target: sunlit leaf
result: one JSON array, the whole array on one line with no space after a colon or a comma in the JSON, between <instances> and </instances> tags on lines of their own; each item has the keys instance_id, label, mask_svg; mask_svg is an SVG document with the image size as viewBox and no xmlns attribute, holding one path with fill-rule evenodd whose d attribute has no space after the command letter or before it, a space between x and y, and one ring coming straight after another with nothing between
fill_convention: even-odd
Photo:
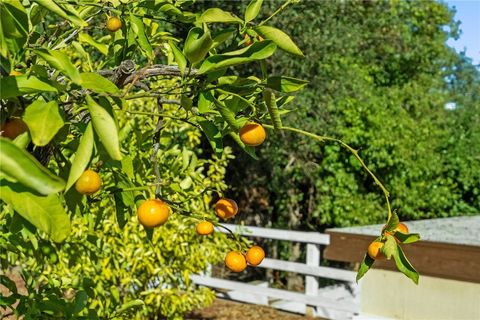
<instances>
[{"instance_id":1,"label":"sunlit leaf","mask_svg":"<svg viewBox=\"0 0 480 320\"><path fill-rule=\"evenodd\" d=\"M0 137L0 153L2 161L0 161L0 171L8 176L13 178L17 181L25 186L34 190L40 194L45 195L58 192L64 189L65 184L63 180L56 176L38 162L31 154L15 145L14 143L7 139Z\"/></svg>"},{"instance_id":2,"label":"sunlit leaf","mask_svg":"<svg viewBox=\"0 0 480 320\"><path fill-rule=\"evenodd\" d=\"M296 45L287 34L280 30L276 28L268 26L259 26L253 29L264 38L271 40L277 44L279 48L285 51L294 55L300 56L304 56L300 49Z\"/></svg>"}]
</instances>

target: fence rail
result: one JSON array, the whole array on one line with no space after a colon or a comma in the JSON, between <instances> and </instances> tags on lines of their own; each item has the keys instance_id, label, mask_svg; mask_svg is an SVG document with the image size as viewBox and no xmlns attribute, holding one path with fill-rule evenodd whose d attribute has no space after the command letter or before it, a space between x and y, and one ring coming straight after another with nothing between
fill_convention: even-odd
<instances>
[{"instance_id":1,"label":"fence rail","mask_svg":"<svg viewBox=\"0 0 480 320\"><path fill-rule=\"evenodd\" d=\"M218 232L228 233L228 229L244 236L257 237L269 239L306 243L306 262L303 263L267 258L257 267L297 273L305 275L305 293L295 292L267 287L263 285L248 284L236 281L221 279L203 275L193 275L192 279L196 284L211 287L225 292L218 294L237 300L267 304L271 301L273 306L282 309L314 315L332 319L346 319L350 318L359 311L358 302L356 298L356 291L347 290L343 287L337 287L319 288L319 278L332 279L354 284L356 273L352 271L336 268L320 266L320 245L328 245L330 241L330 235L316 232L308 232L285 230L226 224L222 224L223 227L216 228ZM259 296L266 297L260 300Z\"/></svg>"}]
</instances>

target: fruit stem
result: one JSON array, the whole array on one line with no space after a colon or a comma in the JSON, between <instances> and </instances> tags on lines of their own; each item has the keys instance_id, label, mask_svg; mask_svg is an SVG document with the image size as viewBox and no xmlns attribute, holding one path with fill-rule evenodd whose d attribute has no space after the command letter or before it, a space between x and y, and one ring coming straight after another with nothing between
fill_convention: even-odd
<instances>
[{"instance_id":1,"label":"fruit stem","mask_svg":"<svg viewBox=\"0 0 480 320\"><path fill-rule=\"evenodd\" d=\"M299 133L312 138L316 140L321 142L330 141L340 144L344 148L354 155L354 156L359 162L366 172L372 177L375 182L379 187L383 193L385 198L388 212L388 216L387 221L389 220L392 214L391 209L389 198L389 192L386 188L370 169L368 167L360 156L359 157L358 151L353 148L344 142L342 140L326 136L322 136L315 134L299 129L291 127L283 126L279 130L284 130ZM274 129L272 125L262 124L266 128Z\"/></svg>"}]
</instances>

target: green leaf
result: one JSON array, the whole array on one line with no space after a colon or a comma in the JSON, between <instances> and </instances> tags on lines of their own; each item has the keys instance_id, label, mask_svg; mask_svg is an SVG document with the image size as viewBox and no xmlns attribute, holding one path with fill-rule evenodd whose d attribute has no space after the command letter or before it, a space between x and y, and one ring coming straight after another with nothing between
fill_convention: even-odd
<instances>
[{"instance_id":1,"label":"green leaf","mask_svg":"<svg viewBox=\"0 0 480 320\"><path fill-rule=\"evenodd\" d=\"M280 114L276 104L276 100L275 95L271 90L267 89L266 88L263 92L263 97L267 107L270 116L275 130L278 130L282 128L282 124Z\"/></svg>"},{"instance_id":2,"label":"green leaf","mask_svg":"<svg viewBox=\"0 0 480 320\"><path fill-rule=\"evenodd\" d=\"M223 152L223 141L221 132L214 124L214 123L205 119L203 120L199 119L197 123L201 126L202 130L206 136L216 155L220 157Z\"/></svg>"},{"instance_id":3,"label":"green leaf","mask_svg":"<svg viewBox=\"0 0 480 320\"><path fill-rule=\"evenodd\" d=\"M236 30L234 29L222 29L213 35L213 42L211 48L215 48L219 45L227 40L231 37L232 37Z\"/></svg>"},{"instance_id":4,"label":"green leaf","mask_svg":"<svg viewBox=\"0 0 480 320\"><path fill-rule=\"evenodd\" d=\"M87 94L86 99L87 105L92 119L93 127L95 131L99 137L103 145L108 153L112 159L117 160L121 160L122 156L120 150L119 140L118 135L118 130L114 118L110 115L108 111L98 104Z\"/></svg>"},{"instance_id":5,"label":"green leaf","mask_svg":"<svg viewBox=\"0 0 480 320\"><path fill-rule=\"evenodd\" d=\"M144 302L141 300L137 299L137 300L130 301L126 303L122 304L120 308L114 311L115 316L116 315L119 315L129 310L130 309L142 306L144 306Z\"/></svg>"},{"instance_id":6,"label":"green leaf","mask_svg":"<svg viewBox=\"0 0 480 320\"><path fill-rule=\"evenodd\" d=\"M22 49L28 38L29 28L27 12L19 0L5 0L0 2L0 32L2 48L0 50L3 56L7 57L7 49L13 54L17 53Z\"/></svg>"},{"instance_id":7,"label":"green leaf","mask_svg":"<svg viewBox=\"0 0 480 320\"><path fill-rule=\"evenodd\" d=\"M79 145L72 162L70 171L65 190L66 193L71 187L78 179L87 167L90 161L93 151L94 143L94 139L92 125L93 124L89 123L83 135L80 140Z\"/></svg>"},{"instance_id":8,"label":"green leaf","mask_svg":"<svg viewBox=\"0 0 480 320\"><path fill-rule=\"evenodd\" d=\"M389 260L390 260L392 256L393 254L394 256L397 247L397 243L394 237L390 235L387 235L386 238L387 239L382 248L381 247L381 252L384 254L388 261Z\"/></svg>"},{"instance_id":9,"label":"green leaf","mask_svg":"<svg viewBox=\"0 0 480 320\"><path fill-rule=\"evenodd\" d=\"M86 306L88 297L85 291L80 291L75 294L75 298L73 311L74 315L76 315L82 311Z\"/></svg>"},{"instance_id":10,"label":"green leaf","mask_svg":"<svg viewBox=\"0 0 480 320\"><path fill-rule=\"evenodd\" d=\"M365 254L364 258L361 263L358 271L356 276L356 280L357 284L358 282L368 271L371 267L375 261L375 260L371 258L368 254Z\"/></svg>"},{"instance_id":11,"label":"green leaf","mask_svg":"<svg viewBox=\"0 0 480 320\"><path fill-rule=\"evenodd\" d=\"M0 79L0 98L3 99L20 96L25 94L29 94L43 92L58 92L58 90L47 82L45 82L34 76L21 75L19 76L10 76L4 77Z\"/></svg>"},{"instance_id":12,"label":"green leaf","mask_svg":"<svg viewBox=\"0 0 480 320\"><path fill-rule=\"evenodd\" d=\"M108 45L101 43L97 41L88 34L86 33L80 33L78 38L81 43L86 43L95 48L103 54L103 55L107 56L108 54Z\"/></svg>"},{"instance_id":13,"label":"green leaf","mask_svg":"<svg viewBox=\"0 0 480 320\"><path fill-rule=\"evenodd\" d=\"M81 80L80 74L77 67L74 66L70 59L68 55L60 51L54 50L39 49L34 52L43 59L52 67L60 71L67 76L74 82L80 84Z\"/></svg>"},{"instance_id":14,"label":"green leaf","mask_svg":"<svg viewBox=\"0 0 480 320\"><path fill-rule=\"evenodd\" d=\"M109 93L114 94L120 92L117 86L109 80L102 76L96 73L88 73L81 73L80 76L81 80L79 84L85 89L88 89L98 93Z\"/></svg>"},{"instance_id":15,"label":"green leaf","mask_svg":"<svg viewBox=\"0 0 480 320\"><path fill-rule=\"evenodd\" d=\"M46 195L58 192L64 189L65 184L63 180L53 174L39 163L31 154L15 145L14 143L7 139L0 137L0 153L1 157L0 166L0 171L10 177L15 179L25 186L30 188L43 195Z\"/></svg>"},{"instance_id":16,"label":"green leaf","mask_svg":"<svg viewBox=\"0 0 480 320\"><path fill-rule=\"evenodd\" d=\"M271 56L275 51L277 47L276 44L271 41L266 40L264 41L257 42L247 47L239 50L211 56L203 62L199 70L199 74L216 71L225 68L246 63L265 59Z\"/></svg>"},{"instance_id":17,"label":"green leaf","mask_svg":"<svg viewBox=\"0 0 480 320\"><path fill-rule=\"evenodd\" d=\"M60 242L64 240L70 233L70 220L63 207L60 199L57 195L53 194L46 196L39 196L28 192L21 184L11 183L3 179L0 182L0 197L3 201L11 206L14 210L40 230L46 232L53 241Z\"/></svg>"},{"instance_id":18,"label":"green leaf","mask_svg":"<svg viewBox=\"0 0 480 320\"><path fill-rule=\"evenodd\" d=\"M212 107L214 103L214 98L210 91L202 91L204 92L200 92L198 102L198 111L201 113L207 113L212 111Z\"/></svg>"},{"instance_id":19,"label":"green leaf","mask_svg":"<svg viewBox=\"0 0 480 320\"><path fill-rule=\"evenodd\" d=\"M187 66L187 62L186 58L180 49L176 46L174 42L170 41L169 44L172 49L173 54L176 62L182 75L184 75Z\"/></svg>"},{"instance_id":20,"label":"green leaf","mask_svg":"<svg viewBox=\"0 0 480 320\"><path fill-rule=\"evenodd\" d=\"M201 28L195 27L189 30L189 32L185 41L184 48L184 52L188 60L193 64L203 60L209 51L213 42L209 31L207 28L205 31Z\"/></svg>"},{"instance_id":21,"label":"green leaf","mask_svg":"<svg viewBox=\"0 0 480 320\"><path fill-rule=\"evenodd\" d=\"M137 42L146 54L149 59L153 60L154 56L153 55L153 50L149 41L145 33L145 27L143 22L142 19L136 16L132 13L130 13L130 18L131 28L132 30L136 36Z\"/></svg>"},{"instance_id":22,"label":"green leaf","mask_svg":"<svg viewBox=\"0 0 480 320\"><path fill-rule=\"evenodd\" d=\"M234 140L242 149L244 151L253 158L253 159L258 160L258 158L255 152L255 148L250 146L246 146L241 140L239 134L236 132L229 132L229 134Z\"/></svg>"},{"instance_id":23,"label":"green leaf","mask_svg":"<svg viewBox=\"0 0 480 320\"><path fill-rule=\"evenodd\" d=\"M240 127L238 123L235 118L235 113L231 110L222 102L213 97L213 100L216 107L216 110L218 110L225 122L233 128L238 130Z\"/></svg>"},{"instance_id":24,"label":"green leaf","mask_svg":"<svg viewBox=\"0 0 480 320\"><path fill-rule=\"evenodd\" d=\"M75 14L69 13L59 6L55 1L51 0L33 0L33 2L35 2L44 7L50 11L56 14L65 19L70 21L79 27L84 27L88 26L88 23L82 19L76 16Z\"/></svg>"},{"instance_id":25,"label":"green leaf","mask_svg":"<svg viewBox=\"0 0 480 320\"><path fill-rule=\"evenodd\" d=\"M25 121L29 128L33 143L38 146L43 146L47 145L64 125L64 120L62 116L61 111L56 101L51 101L47 103L39 99L34 102L26 108L23 120Z\"/></svg>"},{"instance_id":26,"label":"green leaf","mask_svg":"<svg viewBox=\"0 0 480 320\"><path fill-rule=\"evenodd\" d=\"M396 229L400 221L396 211L393 211L390 217L385 226L385 230L390 232Z\"/></svg>"},{"instance_id":27,"label":"green leaf","mask_svg":"<svg viewBox=\"0 0 480 320\"><path fill-rule=\"evenodd\" d=\"M253 29L264 38L271 40L277 44L279 48L291 54L304 57L304 55L287 34L280 30L276 28L268 26L259 26Z\"/></svg>"},{"instance_id":28,"label":"green leaf","mask_svg":"<svg viewBox=\"0 0 480 320\"><path fill-rule=\"evenodd\" d=\"M245 21L247 24L250 20L251 21L256 18L260 11L263 1L264 0L252 0L247 7L245 13Z\"/></svg>"},{"instance_id":29,"label":"green leaf","mask_svg":"<svg viewBox=\"0 0 480 320\"><path fill-rule=\"evenodd\" d=\"M293 92L297 91L301 89L307 84L308 84L308 81L303 80L290 77L280 76L279 76L268 77L266 86L277 91L287 93Z\"/></svg>"},{"instance_id":30,"label":"green leaf","mask_svg":"<svg viewBox=\"0 0 480 320\"><path fill-rule=\"evenodd\" d=\"M396 265L399 271L400 271L408 277L416 284L418 284L419 276L418 272L415 269L408 260L400 246L397 246L397 250L396 250L394 255L393 256L395 260Z\"/></svg>"},{"instance_id":31,"label":"green leaf","mask_svg":"<svg viewBox=\"0 0 480 320\"><path fill-rule=\"evenodd\" d=\"M242 24L243 20L233 14L229 12L224 11L218 8L211 8L202 13L202 14L197 20L197 22L202 23L211 23L215 22L230 23L237 23Z\"/></svg>"},{"instance_id":32,"label":"green leaf","mask_svg":"<svg viewBox=\"0 0 480 320\"><path fill-rule=\"evenodd\" d=\"M398 239L401 243L406 244L412 243L416 242L420 240L420 235L416 233L410 234L405 234L398 231L396 232L395 232L393 236Z\"/></svg>"}]
</instances>

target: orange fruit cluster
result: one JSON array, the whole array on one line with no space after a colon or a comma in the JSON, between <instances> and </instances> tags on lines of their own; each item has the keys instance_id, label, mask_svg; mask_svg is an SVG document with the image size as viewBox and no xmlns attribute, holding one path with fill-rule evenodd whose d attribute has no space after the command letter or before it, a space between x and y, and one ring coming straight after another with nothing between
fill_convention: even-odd
<instances>
[{"instance_id":1,"label":"orange fruit cluster","mask_svg":"<svg viewBox=\"0 0 480 320\"><path fill-rule=\"evenodd\" d=\"M224 261L227 268L233 272L241 272L247 268L247 264L253 266L258 266L262 262L265 257L265 253L263 249L259 246L252 246L246 253L245 255L238 251L232 251L228 252L226 256Z\"/></svg>"}]
</instances>

